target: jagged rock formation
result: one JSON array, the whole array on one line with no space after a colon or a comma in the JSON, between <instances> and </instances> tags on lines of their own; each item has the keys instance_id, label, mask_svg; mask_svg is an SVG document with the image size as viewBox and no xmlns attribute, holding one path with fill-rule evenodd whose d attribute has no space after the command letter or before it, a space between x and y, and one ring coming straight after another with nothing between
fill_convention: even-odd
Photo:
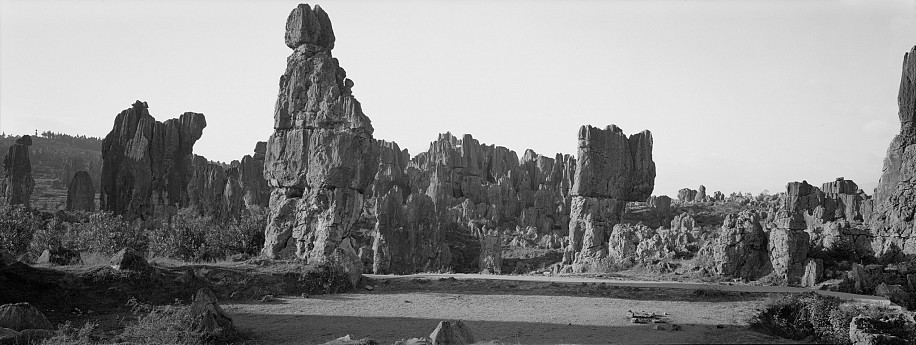
<instances>
[{"instance_id":1,"label":"jagged rock formation","mask_svg":"<svg viewBox=\"0 0 916 345\"><path fill-rule=\"evenodd\" d=\"M890 143L884 163L883 172L874 196L874 215L869 219L874 238L872 247L876 255L887 256L916 255L916 233L914 229L916 209L916 159L913 148L916 143L916 47L914 47L904 56L903 69L898 96L898 116L901 123L900 132Z\"/></svg>"},{"instance_id":2,"label":"jagged rock formation","mask_svg":"<svg viewBox=\"0 0 916 345\"><path fill-rule=\"evenodd\" d=\"M500 274L502 269L502 243L501 234L498 230L493 229L485 231L481 231L478 236L481 240L481 248L479 260L479 268L481 272L486 273Z\"/></svg>"},{"instance_id":3,"label":"jagged rock formation","mask_svg":"<svg viewBox=\"0 0 916 345\"><path fill-rule=\"evenodd\" d=\"M757 212L749 210L735 215L728 215L724 221L720 234L713 245L713 255L716 273L722 275L752 279L765 275L770 269L768 257L767 234L764 232Z\"/></svg>"},{"instance_id":4,"label":"jagged rock formation","mask_svg":"<svg viewBox=\"0 0 916 345\"><path fill-rule=\"evenodd\" d=\"M777 228L770 231L769 242L769 251L770 261L772 265L773 271L778 277L783 277L788 284L798 284L804 274L809 246L809 237L806 232L799 230Z\"/></svg>"},{"instance_id":5,"label":"jagged rock formation","mask_svg":"<svg viewBox=\"0 0 916 345\"><path fill-rule=\"evenodd\" d=\"M373 128L351 91L353 84L331 53L335 39L329 18L322 8L300 4L288 16L285 38L286 44L295 51L287 58L287 68L280 80L280 88L274 115L274 131L266 147L265 176L271 189L269 223L265 233L264 256L279 258L298 257L316 265L326 263L340 267L351 274L351 282L356 284L362 269L351 235L355 221L361 212L366 194L378 170L378 147L372 136Z\"/></svg>"},{"instance_id":6,"label":"jagged rock formation","mask_svg":"<svg viewBox=\"0 0 916 345\"><path fill-rule=\"evenodd\" d=\"M227 168L220 164L208 161L205 157L194 155L191 165L190 177L187 189L189 204L200 216L207 216L216 221L238 220L246 211L254 207L268 207L269 193L266 180L263 174L265 142L258 142L255 148L254 156L247 155L242 158L241 162L235 161Z\"/></svg>"},{"instance_id":7,"label":"jagged rock formation","mask_svg":"<svg viewBox=\"0 0 916 345\"><path fill-rule=\"evenodd\" d=\"M68 187L67 198L67 204L66 209L69 211L84 211L91 212L95 210L95 204L94 200L95 194L95 189L93 185L91 177L87 171L77 171L74 175L72 180Z\"/></svg>"},{"instance_id":8,"label":"jagged rock formation","mask_svg":"<svg viewBox=\"0 0 916 345\"><path fill-rule=\"evenodd\" d=\"M824 273L824 265L822 260L818 259L808 259L805 268L804 274L801 281L800 285L803 287L813 287L823 279Z\"/></svg>"},{"instance_id":9,"label":"jagged rock formation","mask_svg":"<svg viewBox=\"0 0 916 345\"><path fill-rule=\"evenodd\" d=\"M185 207L188 203L187 187L194 143L201 137L206 121L203 114L186 112L177 119L171 119L164 122L158 122L149 114L148 105L144 102L136 101L132 107L123 111L116 117L112 131L103 139L102 148L103 163L100 196L100 208L131 219L139 217L145 218L156 213L156 207Z\"/></svg>"},{"instance_id":10,"label":"jagged rock formation","mask_svg":"<svg viewBox=\"0 0 916 345\"><path fill-rule=\"evenodd\" d=\"M34 188L34 180L31 175L32 168L29 157L29 151L28 147L32 145L32 141L30 136L26 135L16 140L15 144L10 147L3 161L3 167L5 172L4 181L5 188L4 193L7 204L30 206L30 198Z\"/></svg>"},{"instance_id":11,"label":"jagged rock formation","mask_svg":"<svg viewBox=\"0 0 916 345\"><path fill-rule=\"evenodd\" d=\"M377 219L373 247L374 258L373 263L373 272L377 274L410 274L419 272L443 270L449 267L451 260L451 255L437 224L438 220L432 199L424 194L411 194L404 203L403 195L399 187L395 186L387 193L376 200L376 209Z\"/></svg>"},{"instance_id":12,"label":"jagged rock formation","mask_svg":"<svg viewBox=\"0 0 916 345\"><path fill-rule=\"evenodd\" d=\"M707 201L706 188L704 185L700 185L694 198L693 201L698 202L703 202Z\"/></svg>"},{"instance_id":13,"label":"jagged rock formation","mask_svg":"<svg viewBox=\"0 0 916 345\"><path fill-rule=\"evenodd\" d=\"M627 137L620 128L611 125L603 129L587 126L580 127L577 163L571 191L571 204L569 233L570 243L565 252L563 262L572 266L573 271L599 271L607 268L608 242L613 227L620 222L626 202L647 200L654 188L655 164L652 160L652 136L648 130Z\"/></svg>"},{"instance_id":14,"label":"jagged rock formation","mask_svg":"<svg viewBox=\"0 0 916 345\"><path fill-rule=\"evenodd\" d=\"M648 202L648 206L654 208L659 215L666 215L670 212L671 208L672 199L666 195L659 196L653 196L649 198Z\"/></svg>"},{"instance_id":15,"label":"jagged rock formation","mask_svg":"<svg viewBox=\"0 0 916 345\"><path fill-rule=\"evenodd\" d=\"M683 188L678 191L678 200L682 202L690 202L695 200L698 193L698 191L687 188Z\"/></svg>"}]
</instances>

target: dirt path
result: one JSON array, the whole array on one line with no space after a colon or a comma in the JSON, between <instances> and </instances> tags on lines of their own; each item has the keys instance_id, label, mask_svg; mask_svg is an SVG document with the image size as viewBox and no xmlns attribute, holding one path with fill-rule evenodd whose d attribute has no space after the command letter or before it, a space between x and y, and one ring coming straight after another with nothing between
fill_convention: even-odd
<instances>
[{"instance_id":1,"label":"dirt path","mask_svg":"<svg viewBox=\"0 0 916 345\"><path fill-rule=\"evenodd\" d=\"M400 339L428 336L440 320L459 319L465 322L479 341L495 341L512 344L545 343L783 343L787 341L751 331L746 323L762 304L766 295L741 292L699 292L692 290L651 287L647 288L593 284L563 284L556 282L486 279L465 275L451 280L451 275L427 275L425 280L421 276L387 277L373 277L374 290L345 294L283 298L271 303L230 304L224 305L239 328L252 334L258 344L318 344L349 334L355 337L370 337L386 345ZM629 310L669 314L672 322L681 326L681 330L654 330L653 325L633 324L627 314ZM576 277L568 282L579 282Z\"/></svg>"},{"instance_id":2,"label":"dirt path","mask_svg":"<svg viewBox=\"0 0 916 345\"><path fill-rule=\"evenodd\" d=\"M654 281L620 279L561 276L513 275L456 274L434 274L396 275L379 275L365 274L368 278L376 280L401 279L440 279L444 278L490 280L540 282L571 283L601 283L614 286L621 286L699 290L697 289L755 293L804 293L815 292L822 295L861 302L882 305L890 305L891 303L888 299L883 297L804 288L781 286L760 286L741 284L724 284Z\"/></svg>"}]
</instances>

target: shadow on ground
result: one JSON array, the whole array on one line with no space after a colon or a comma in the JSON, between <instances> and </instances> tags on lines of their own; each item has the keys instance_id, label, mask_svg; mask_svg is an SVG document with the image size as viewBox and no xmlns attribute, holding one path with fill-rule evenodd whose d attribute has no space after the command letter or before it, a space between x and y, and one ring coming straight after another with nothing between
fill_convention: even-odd
<instances>
[{"instance_id":1,"label":"shadow on ground","mask_svg":"<svg viewBox=\"0 0 916 345\"><path fill-rule=\"evenodd\" d=\"M653 325L611 326L593 326L556 323L482 321L464 320L477 341L491 341L508 344L546 344L583 343L587 344L648 343L792 343L792 341L759 333L742 326L726 326L720 329L716 325L682 324L680 330L674 332L668 324L665 330L655 330ZM237 327L253 335L253 342L259 344L319 344L348 334L355 338L369 337L383 344L391 344L400 339L428 336L441 320L403 317L362 317L340 316L249 314L241 313L232 315Z\"/></svg>"}]
</instances>

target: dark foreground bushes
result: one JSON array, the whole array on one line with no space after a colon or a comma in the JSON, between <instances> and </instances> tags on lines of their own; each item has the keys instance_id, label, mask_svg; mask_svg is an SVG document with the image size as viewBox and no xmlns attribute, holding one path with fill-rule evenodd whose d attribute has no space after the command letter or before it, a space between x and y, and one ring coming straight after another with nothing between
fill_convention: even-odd
<instances>
[{"instance_id":1,"label":"dark foreground bushes","mask_svg":"<svg viewBox=\"0 0 916 345\"><path fill-rule=\"evenodd\" d=\"M844 305L840 299L820 295L813 293L801 295L795 294L782 296L771 299L765 308L750 321L751 327L772 334L791 339L815 341L838 344L849 344L849 330L850 322L854 317L861 315L878 318L890 312L886 309L879 307L869 307L858 305ZM916 339L916 332L912 329L900 329L900 336L904 339Z\"/></svg>"},{"instance_id":2,"label":"dark foreground bushes","mask_svg":"<svg viewBox=\"0 0 916 345\"><path fill-rule=\"evenodd\" d=\"M255 256L259 253L264 241L263 235L268 213L264 208L254 208L238 219L219 223L209 218L197 216L192 210L183 210L169 222L157 219L128 221L119 216L104 212L86 213L57 212L53 214L6 206L0 209L0 250L18 256L24 256L28 260L35 260L45 249L61 247L86 253L110 255L125 247L129 247L154 256L171 258L188 261L210 261L226 259L235 255Z\"/></svg>"}]
</instances>

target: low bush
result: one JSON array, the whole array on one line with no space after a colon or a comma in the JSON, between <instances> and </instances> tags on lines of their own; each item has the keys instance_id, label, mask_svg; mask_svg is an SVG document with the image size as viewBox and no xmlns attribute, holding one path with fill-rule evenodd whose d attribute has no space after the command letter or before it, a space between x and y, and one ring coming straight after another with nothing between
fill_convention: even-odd
<instances>
[{"instance_id":1,"label":"low bush","mask_svg":"<svg viewBox=\"0 0 916 345\"><path fill-rule=\"evenodd\" d=\"M51 247L59 246L83 252L92 252L110 255L125 247L129 247L144 252L147 248L147 229L155 226L156 222L127 221L120 217L106 212L90 213L82 218L67 218L59 214L35 231L28 248L29 255L33 258L38 257L42 251Z\"/></svg>"},{"instance_id":2,"label":"low bush","mask_svg":"<svg viewBox=\"0 0 916 345\"><path fill-rule=\"evenodd\" d=\"M267 222L267 214L266 210L258 208L250 210L239 219L223 223L215 221L208 217L199 216L192 210L188 209L180 210L177 216L172 220L171 224L163 224L156 228L150 229L148 235L149 251L152 256L165 257L191 261L209 261L220 260L236 254L258 255L264 242L263 232Z\"/></svg>"},{"instance_id":3,"label":"low bush","mask_svg":"<svg viewBox=\"0 0 916 345\"><path fill-rule=\"evenodd\" d=\"M839 344L849 344L849 326L852 319L859 315L879 318L890 313L888 309L877 307L869 307L861 305L845 305L838 298L823 296L813 292L808 294L801 295L797 294L785 295L771 299L763 310L750 321L751 327L786 338L799 340L811 337L818 341Z\"/></svg>"},{"instance_id":4,"label":"low bush","mask_svg":"<svg viewBox=\"0 0 916 345\"><path fill-rule=\"evenodd\" d=\"M45 226L46 221L41 217L40 213L28 210L20 206L2 206L0 209L0 250L7 252L13 255L18 256L26 253L28 249L34 233Z\"/></svg>"}]
</instances>

